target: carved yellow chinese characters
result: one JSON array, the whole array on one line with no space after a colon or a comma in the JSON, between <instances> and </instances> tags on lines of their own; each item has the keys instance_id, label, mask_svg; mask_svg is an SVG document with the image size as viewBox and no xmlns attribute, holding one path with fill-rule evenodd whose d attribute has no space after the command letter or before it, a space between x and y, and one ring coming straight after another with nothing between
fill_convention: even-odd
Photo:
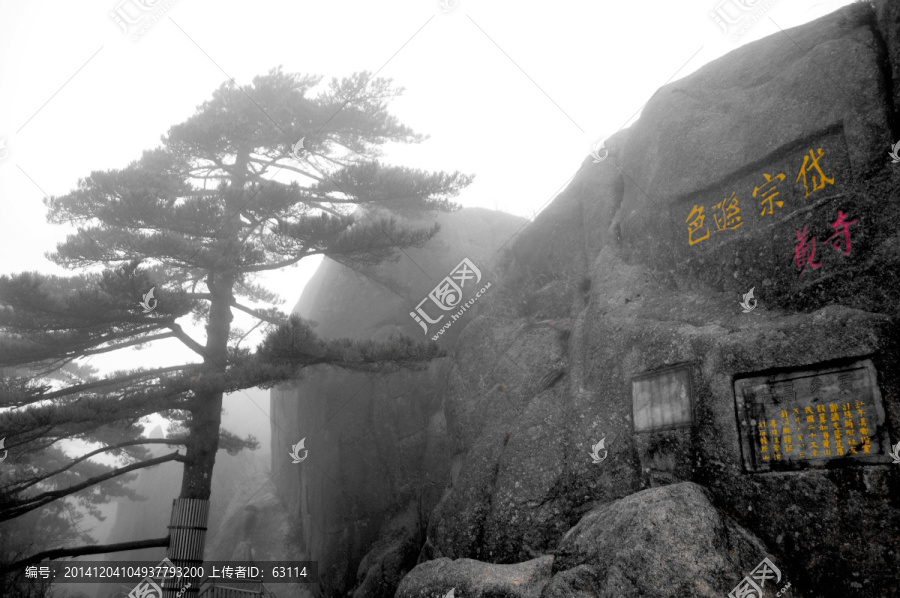
<instances>
[{"instance_id":1,"label":"carved yellow chinese characters","mask_svg":"<svg viewBox=\"0 0 900 598\"><path fill-rule=\"evenodd\" d=\"M706 227L705 235L695 239L693 235L703 228L705 217L703 213L704 208L702 206L694 205L693 208L685 221L688 222L688 236L689 244L693 245L709 237L710 233L709 228Z\"/></svg>"},{"instance_id":2,"label":"carved yellow chinese characters","mask_svg":"<svg viewBox=\"0 0 900 598\"><path fill-rule=\"evenodd\" d=\"M802 165L795 182L800 181L802 176L805 192L805 197L809 197L810 193L823 189L826 183L834 185L834 178L828 178L823 171L819 164L818 160L824 156L823 148L819 147L816 155L811 148L807 156L805 155ZM807 179L807 174L811 174L810 178L813 186L811 191ZM810 171L815 170L815 172Z\"/></svg>"},{"instance_id":3,"label":"carved yellow chinese characters","mask_svg":"<svg viewBox=\"0 0 900 598\"><path fill-rule=\"evenodd\" d=\"M785 408L780 411L781 425L777 424L775 419L759 422L759 449L762 461L781 461L783 457L790 460L825 459L858 454L871 454L870 433L866 417L866 404L856 399L853 403L856 419L849 401L842 404L834 402L828 404L806 405L802 414L797 406L789 413Z\"/></svg>"},{"instance_id":4,"label":"carved yellow chinese characters","mask_svg":"<svg viewBox=\"0 0 900 598\"><path fill-rule=\"evenodd\" d=\"M763 209L760 215L773 214L773 204L780 208L783 206L784 202L780 200L774 201L776 196L781 193L775 189L778 181L783 181L787 176L783 173L779 173L773 177L767 173L763 173L766 183L760 186L754 187L752 195L756 199L758 192L762 191L760 205L762 205ZM766 205L768 203L768 210L767 212Z\"/></svg>"},{"instance_id":5,"label":"carved yellow chinese characters","mask_svg":"<svg viewBox=\"0 0 900 598\"><path fill-rule=\"evenodd\" d=\"M733 191L730 198L725 198L713 207L719 211L714 214L714 219L717 228L717 232L728 229L735 229L743 224L740 214L736 192Z\"/></svg>"},{"instance_id":6,"label":"carved yellow chinese characters","mask_svg":"<svg viewBox=\"0 0 900 598\"><path fill-rule=\"evenodd\" d=\"M805 154L794 183L802 183L806 198L830 184L834 185L835 178L827 176L820 161L825 155L823 148L819 147L815 150L811 149ZM775 213L776 208L783 208L785 203L779 185L787 179L787 174L774 171L762 173L763 182L753 187L751 196L759 201L761 208L760 216L769 216ZM741 215L737 191L733 190L730 197L726 197L714 205L708 207L712 214L716 232L740 227L744 222ZM710 237L710 226L705 223L705 207L694 203L686 220L689 245L694 245Z\"/></svg>"}]
</instances>

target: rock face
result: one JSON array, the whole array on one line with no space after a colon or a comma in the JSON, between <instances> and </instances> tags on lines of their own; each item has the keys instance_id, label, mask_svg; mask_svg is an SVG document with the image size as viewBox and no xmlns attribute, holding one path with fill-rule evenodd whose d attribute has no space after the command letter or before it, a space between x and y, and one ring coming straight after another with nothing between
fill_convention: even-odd
<instances>
[{"instance_id":1,"label":"rock face","mask_svg":"<svg viewBox=\"0 0 900 598\"><path fill-rule=\"evenodd\" d=\"M634 126L606 142L611 156L598 164L587 158L569 187L509 244L510 250L485 272L495 287L441 342L452 348L452 357L433 365L415 403L402 382L367 382L364 405L380 405L366 422L368 434L348 439L345 419L325 417L347 400L346 375L297 394L273 394L273 407L285 405L286 420L323 426L322 436L370 446L368 457L408 473L385 482L331 468L333 504L326 504L315 470L283 482L294 491L304 482L321 506L303 511L304 525L328 529L354 551L338 569L351 572L370 548L385 555L377 531L350 533L348 504L369 504L377 480L403 491L382 493L377 507L384 522L410 509L410 497L427 496L421 516L392 554L411 554L420 541L419 564L400 585L398 597L468 587L457 595L505 595L486 586L485 578L513 578L497 567L554 560L541 596L724 596L767 557L784 576L771 595L790 582L789 596L900 597L900 469L883 453L900 439L900 335L897 318L900 206L895 199L900 173L886 154L900 134L900 3L885 1L850 5L819 20L748 45L657 91ZM801 463L792 469L757 472L748 467L746 438L757 422L743 413L736 383L745 378L851 363L864 358L872 361L884 411L870 435L883 440L872 457ZM687 424L651 431L635 431L635 379L682 365L692 400ZM372 573L371 557L355 581L347 574L330 588L346 592ZM398 465L403 438L416 438L405 470ZM752 286L759 304L748 314L738 304ZM330 292L314 302L322 314L325 303L350 301ZM606 448L596 464L589 454L601 438ZM334 444L328 455L361 454ZM313 559L329 554L308 544ZM396 308L412 309L419 294ZM312 390L326 397L313 404Z\"/></svg>"},{"instance_id":2,"label":"rock face","mask_svg":"<svg viewBox=\"0 0 900 598\"><path fill-rule=\"evenodd\" d=\"M429 561L419 566L410 574L405 577L397 591L396 598L414 598L427 597L442 598L452 589L461 596L503 596L511 598L539 598L543 589L550 577L553 557L544 556L537 559L512 565L495 565L469 559L461 559L454 561L444 558Z\"/></svg>"},{"instance_id":3,"label":"rock face","mask_svg":"<svg viewBox=\"0 0 900 598\"><path fill-rule=\"evenodd\" d=\"M546 598L569 598L575 596L644 596L648 598L682 596L718 598L723 595L720 588L733 588L741 579L739 572L752 570L767 555L764 545L712 506L701 486L686 482L663 487L645 490L594 509L589 513L563 537L556 551L552 580L542 595Z\"/></svg>"},{"instance_id":4,"label":"rock face","mask_svg":"<svg viewBox=\"0 0 900 598\"><path fill-rule=\"evenodd\" d=\"M501 245L524 227L524 219L479 208L469 208L453 213L438 214L434 218L410 222L411 226L429 228L436 220L442 231L423 248L408 248L399 253L397 259L358 272L326 259L306 287L293 312L319 324L316 332L326 338L383 338L393 333L402 332L416 339L428 340L423 331L409 315L428 293L466 257L482 270L482 280L492 280L491 269ZM451 327L441 341L456 339L463 326ZM429 336L436 327L430 326ZM430 310L433 317L438 314Z\"/></svg>"},{"instance_id":5,"label":"rock face","mask_svg":"<svg viewBox=\"0 0 900 598\"><path fill-rule=\"evenodd\" d=\"M236 481L235 488L227 501L222 500L217 505L222 525L209 533L205 557L207 561L244 561L263 562L300 560L295 531L291 526L287 511L277 496L268 472L259 471L251 472L238 470L233 466L240 462L232 459L231 473ZM267 584L268 593L274 598L311 598L313 594L308 584L280 584ZM233 588L259 592L260 584L231 580L223 585Z\"/></svg>"},{"instance_id":6,"label":"rock face","mask_svg":"<svg viewBox=\"0 0 900 598\"><path fill-rule=\"evenodd\" d=\"M453 587L462 596L505 596L527 598L563 598L605 596L643 596L649 598L680 596L720 598L720 587L734 587L741 580L737 572L753 570L766 555L765 546L713 506L704 490L696 484L686 482L638 492L622 499L595 507L563 536L555 553L517 564L496 565L474 560L440 558L423 563L404 578L395 598L442 597Z\"/></svg>"},{"instance_id":7,"label":"rock face","mask_svg":"<svg viewBox=\"0 0 900 598\"><path fill-rule=\"evenodd\" d=\"M353 592L360 597L392 596L401 578L416 565L425 536L429 512L436 505L450 478L451 452L441 400L450 360L445 358L430 365L424 372L405 371L383 376L347 372L328 367L311 368L295 386L274 389L271 394L272 434L273 473L278 492L292 516L303 558L317 561L323 585L329 592ZM490 279L489 265L500 244L523 226L523 219L482 209L468 209L435 217L443 228L439 236L422 249L407 249L398 260L360 273L326 260L306 288L294 312L317 323L316 332L324 337L381 338L400 332L424 340L423 331L408 313L466 257L481 270L482 279ZM303 437L309 456L301 464L292 464L287 452ZM452 341L465 324L464 318L441 338Z\"/></svg>"}]
</instances>

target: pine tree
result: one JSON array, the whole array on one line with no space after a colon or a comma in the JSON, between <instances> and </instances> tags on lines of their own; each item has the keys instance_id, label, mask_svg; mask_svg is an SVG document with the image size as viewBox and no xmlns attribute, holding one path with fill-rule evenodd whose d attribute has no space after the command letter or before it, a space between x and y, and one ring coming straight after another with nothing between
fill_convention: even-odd
<instances>
[{"instance_id":1,"label":"pine tree","mask_svg":"<svg viewBox=\"0 0 900 598\"><path fill-rule=\"evenodd\" d=\"M30 472L30 486L6 484L0 520L16 518L53 501L138 469L173 459L184 464L180 499L208 500L216 451L255 448L255 438L240 439L220 428L223 393L295 379L307 365L329 364L357 371L385 371L403 367L416 368L442 353L436 348L400 336L384 342L320 339L308 321L284 316L274 305L278 297L253 281L259 273L286 268L312 255L324 255L354 268L397 259L399 249L421 246L438 232L438 226L422 229L403 224L403 218L459 209L449 200L471 181L471 176L455 173L432 173L381 164L379 146L388 142L417 143L424 139L387 112L387 102L403 91L361 72L312 93L322 78L287 74L276 68L244 87L226 82L189 119L170 128L160 145L123 169L90 173L70 194L46 200L49 222L77 228L48 258L61 266L85 272L67 278L26 273L0 278L0 367L7 368L0 385L0 407L13 408L0 415L0 437L6 436L8 450L31 453L68 437L102 443L101 450L122 458L123 466L109 469L83 460L66 469ZM75 369L78 359L164 340L177 339L197 355L196 361L175 366L124 370L100 376ZM154 412L169 418L182 432L156 442L186 449L148 460L139 422ZM249 332L232 326L235 309L253 317L267 334L255 352L239 345ZM55 550L53 557L120 549L167 545L167 537L109 546ZM79 483L59 484L60 476L76 467L94 467ZM187 316L205 325L205 339L181 326ZM152 287L156 308L146 314L139 301ZM299 181L277 182L274 176L292 172ZM43 555L15 562L17 568Z\"/></svg>"}]
</instances>

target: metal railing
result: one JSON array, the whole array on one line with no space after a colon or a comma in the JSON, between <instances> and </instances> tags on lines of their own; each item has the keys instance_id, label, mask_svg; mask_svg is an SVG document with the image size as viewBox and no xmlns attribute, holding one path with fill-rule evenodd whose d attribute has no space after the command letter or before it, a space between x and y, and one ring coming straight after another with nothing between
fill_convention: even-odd
<instances>
[{"instance_id":1,"label":"metal railing","mask_svg":"<svg viewBox=\"0 0 900 598\"><path fill-rule=\"evenodd\" d=\"M235 588L210 583L201 588L198 598L271 598L272 594L267 589L265 584L260 584L259 591Z\"/></svg>"}]
</instances>

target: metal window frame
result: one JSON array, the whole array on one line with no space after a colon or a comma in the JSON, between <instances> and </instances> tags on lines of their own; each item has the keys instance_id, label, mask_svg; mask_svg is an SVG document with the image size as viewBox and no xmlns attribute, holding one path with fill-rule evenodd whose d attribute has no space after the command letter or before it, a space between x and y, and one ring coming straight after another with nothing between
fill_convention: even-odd
<instances>
[{"instance_id":1,"label":"metal window frame","mask_svg":"<svg viewBox=\"0 0 900 598\"><path fill-rule=\"evenodd\" d=\"M694 393L693 376L693 362L685 362L646 372L631 378L632 410L632 431L636 434L642 434L693 427L695 421L696 398ZM635 383L643 380L657 377L674 371L685 371L687 379L687 392L689 408L689 421L675 424L668 424L660 426L651 426L650 428L638 430L634 409L635 399Z\"/></svg>"},{"instance_id":2,"label":"metal window frame","mask_svg":"<svg viewBox=\"0 0 900 598\"><path fill-rule=\"evenodd\" d=\"M803 460L762 462L761 453L757 455L755 445L748 437L746 430L750 425L749 404L744 398L743 391L753 381L765 378L773 382L801 379L808 376L833 374L841 371L858 369L866 371L869 379L876 419L873 437L879 438L882 447L891 447L883 395L879 383L884 381L879 374L873 354L796 366L775 368L754 372L741 373L732 377L736 420L743 474L751 475L800 471L811 471L890 463L890 458L887 454L879 453L810 458Z\"/></svg>"}]
</instances>

